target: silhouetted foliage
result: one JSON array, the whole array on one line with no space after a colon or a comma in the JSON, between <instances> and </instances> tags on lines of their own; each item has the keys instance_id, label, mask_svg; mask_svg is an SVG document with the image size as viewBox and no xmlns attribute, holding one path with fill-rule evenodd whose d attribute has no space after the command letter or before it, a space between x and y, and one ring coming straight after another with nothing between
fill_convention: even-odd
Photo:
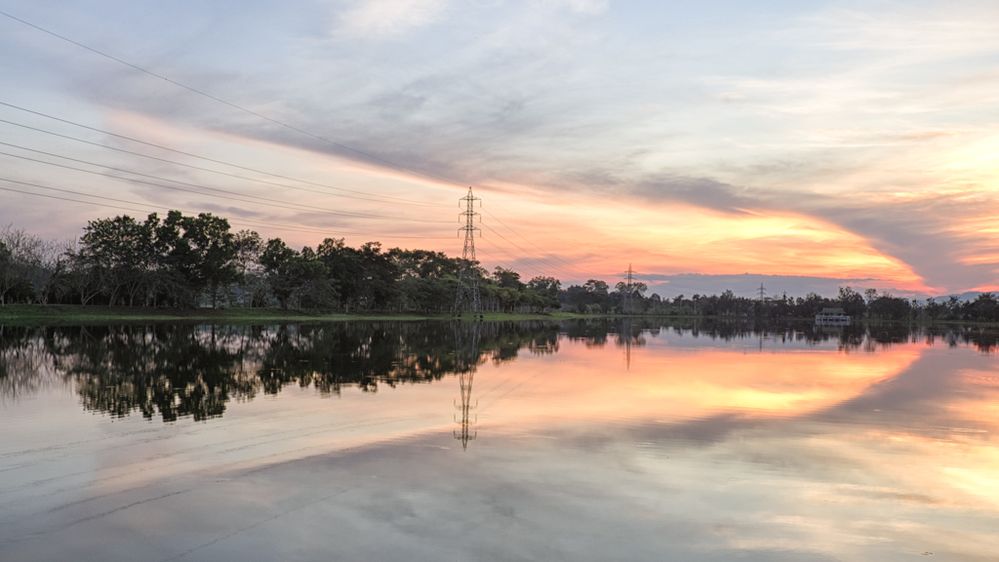
<instances>
[{"instance_id":1,"label":"silhouetted foliage","mask_svg":"<svg viewBox=\"0 0 999 562\"><path fill-rule=\"evenodd\" d=\"M469 264L440 252L394 248L384 250L379 242L368 242L356 248L347 245L343 239L327 238L316 246L293 249L278 237L265 241L253 231L232 232L226 219L205 213L189 217L173 209L162 219L155 213L140 221L126 215L89 221L80 239L66 251L17 229L0 229L0 303L50 303L187 308L201 306L271 307L344 312L398 312L445 313L452 310L460 271L469 267L478 280L484 311L537 312L561 309L576 312L686 316L763 321L813 317L825 308L840 308L853 318L874 321L916 321L999 322L999 301L992 293L982 293L972 300L934 299L918 302L867 289L862 294L847 286L833 299L814 294L793 298L786 295L765 299L738 297L730 289L718 295L677 296L671 299L648 293L647 284L618 282L613 287L598 278L564 288L555 277L537 276L525 282L515 270L497 266L491 274L475 263Z\"/></svg>"}]
</instances>

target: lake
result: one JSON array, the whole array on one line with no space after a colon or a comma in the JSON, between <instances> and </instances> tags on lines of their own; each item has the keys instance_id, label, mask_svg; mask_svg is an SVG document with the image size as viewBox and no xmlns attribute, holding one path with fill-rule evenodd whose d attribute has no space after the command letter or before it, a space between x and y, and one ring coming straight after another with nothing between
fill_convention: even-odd
<instances>
[{"instance_id":1,"label":"lake","mask_svg":"<svg viewBox=\"0 0 999 562\"><path fill-rule=\"evenodd\" d=\"M36 327L0 326L0 560L563 560L999 561L999 335L980 328L851 328L821 332L809 325L763 330L731 324L692 324L637 320L554 322L364 322L257 326L176 324Z\"/></svg>"}]
</instances>

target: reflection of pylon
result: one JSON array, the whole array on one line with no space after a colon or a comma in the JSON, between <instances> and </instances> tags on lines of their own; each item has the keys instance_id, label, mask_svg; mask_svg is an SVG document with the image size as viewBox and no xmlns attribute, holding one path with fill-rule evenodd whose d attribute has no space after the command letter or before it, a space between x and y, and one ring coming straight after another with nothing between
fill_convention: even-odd
<instances>
[{"instance_id":1,"label":"reflection of pylon","mask_svg":"<svg viewBox=\"0 0 999 562\"><path fill-rule=\"evenodd\" d=\"M472 405L471 398L474 375L474 371L459 374L459 383L461 399L460 407L457 403L455 405L460 414L460 420L456 414L455 420L459 425L459 429L453 430L454 438L461 441L463 448L467 450L468 442L477 438L477 431L472 429L474 424L477 419L472 418L471 411L477 405Z\"/></svg>"},{"instance_id":2,"label":"reflection of pylon","mask_svg":"<svg viewBox=\"0 0 999 562\"><path fill-rule=\"evenodd\" d=\"M623 322L622 332L625 334L626 357L626 370L630 371L632 344L632 333L631 320L627 317Z\"/></svg>"},{"instance_id":3,"label":"reflection of pylon","mask_svg":"<svg viewBox=\"0 0 999 562\"><path fill-rule=\"evenodd\" d=\"M478 406L472 403L472 391L475 371L478 364L479 354L478 348L480 324L476 323L470 324L455 323L455 367L459 376L460 406L455 400L455 408L459 411L455 416L455 421L460 427L453 431L454 438L462 442L463 449L467 450L468 442L475 439L477 435L474 425L477 420L471 412Z\"/></svg>"},{"instance_id":4,"label":"reflection of pylon","mask_svg":"<svg viewBox=\"0 0 999 562\"><path fill-rule=\"evenodd\" d=\"M474 196L470 186L467 195L459 200L459 204L464 207L460 215L464 224L458 230L464 232L464 242L462 256L463 263L459 276L455 302L455 313L460 314L468 309L474 314L479 314L481 310L481 304L477 273L474 269L477 263L474 240L476 231L480 230L475 224L475 217L480 215L474 211L476 200L481 207L481 199Z\"/></svg>"},{"instance_id":5,"label":"reflection of pylon","mask_svg":"<svg viewBox=\"0 0 999 562\"><path fill-rule=\"evenodd\" d=\"M630 371L631 357L631 340L629 336L626 345L626 370Z\"/></svg>"}]
</instances>

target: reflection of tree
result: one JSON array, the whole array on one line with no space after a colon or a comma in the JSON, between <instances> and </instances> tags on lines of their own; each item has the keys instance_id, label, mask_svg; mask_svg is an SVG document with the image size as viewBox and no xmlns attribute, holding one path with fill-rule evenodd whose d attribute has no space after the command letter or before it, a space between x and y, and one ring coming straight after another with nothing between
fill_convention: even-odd
<instances>
[{"instance_id":1,"label":"reflection of tree","mask_svg":"<svg viewBox=\"0 0 999 562\"><path fill-rule=\"evenodd\" d=\"M322 394L339 394L343 386L354 386L366 391L376 391L379 384L420 383L463 372L489 357L496 361L512 361L522 347L541 353L554 349L558 334L558 324L539 322L484 326L474 356L456 355L449 325L440 322L418 323L383 322L276 326L267 328L247 326L200 326L187 324L5 329L0 332L0 390L2 396L15 398L35 388L42 372L52 372L74 384L85 408L121 417L138 411L145 417L172 421L188 415L198 421L223 415L228 401L251 399L259 393L276 394L286 385L315 388Z\"/></svg>"},{"instance_id":2,"label":"reflection of tree","mask_svg":"<svg viewBox=\"0 0 999 562\"><path fill-rule=\"evenodd\" d=\"M47 341L50 351L59 361L65 375L74 382L85 408L122 416L137 410L149 419L158 413L164 421L172 421L182 416L191 416L197 421L221 415L231 397L252 397L256 389L254 381L237 375L235 368L239 358L239 328L210 327L201 329L188 325L159 325L151 328L142 326L70 328L52 332Z\"/></svg>"},{"instance_id":3,"label":"reflection of tree","mask_svg":"<svg viewBox=\"0 0 999 562\"><path fill-rule=\"evenodd\" d=\"M5 398L15 399L35 393L43 383L47 357L42 340L34 337L31 330L20 327L0 326L0 399Z\"/></svg>"},{"instance_id":4,"label":"reflection of tree","mask_svg":"<svg viewBox=\"0 0 999 562\"><path fill-rule=\"evenodd\" d=\"M943 341L950 345L973 345L985 353L999 349L999 331L983 327L852 326L832 332L817 330L812 324L764 326L733 322L635 320L624 323L611 319L563 322L493 322L477 324L477 335L465 333L472 325L441 322L411 323L390 322L259 326L204 326L181 324L33 328L0 326L0 399L17 399L34 392L48 381L66 380L74 385L85 408L121 417L138 411L147 418L159 417L168 422L188 415L199 421L223 415L229 400L248 400L261 393L275 394L288 385L313 388L325 395L337 395L347 385L374 392L382 385L432 382L445 376L469 373L486 360L496 363L516 360L518 353L545 354L558 353L560 337L599 347L611 340L624 347L644 345L646 338L664 329L692 337L726 340L764 336L769 340L807 345L833 341L843 351L874 349L912 341ZM455 345L457 339L478 341L476 346Z\"/></svg>"}]
</instances>

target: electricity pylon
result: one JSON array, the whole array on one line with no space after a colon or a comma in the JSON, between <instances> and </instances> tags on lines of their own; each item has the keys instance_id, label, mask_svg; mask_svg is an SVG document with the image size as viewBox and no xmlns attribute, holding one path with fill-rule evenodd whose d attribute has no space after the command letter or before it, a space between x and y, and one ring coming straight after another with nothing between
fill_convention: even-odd
<instances>
[{"instance_id":1,"label":"electricity pylon","mask_svg":"<svg viewBox=\"0 0 999 562\"><path fill-rule=\"evenodd\" d=\"M475 269L477 262L474 240L477 231L482 230L475 226L475 219L478 215L481 222L481 215L474 210L476 201L481 205L481 199L474 196L470 186L467 195L459 199L459 206L464 207L460 215L463 224L458 230L464 233L464 242L462 256L463 263L459 275L454 308L455 314L460 314L467 309L475 315L481 314L481 301L478 283L478 276Z\"/></svg>"},{"instance_id":2,"label":"electricity pylon","mask_svg":"<svg viewBox=\"0 0 999 562\"><path fill-rule=\"evenodd\" d=\"M634 272L631 264L630 263L626 273L627 279L622 307L622 313L628 314L631 312L632 296L634 289Z\"/></svg>"}]
</instances>

